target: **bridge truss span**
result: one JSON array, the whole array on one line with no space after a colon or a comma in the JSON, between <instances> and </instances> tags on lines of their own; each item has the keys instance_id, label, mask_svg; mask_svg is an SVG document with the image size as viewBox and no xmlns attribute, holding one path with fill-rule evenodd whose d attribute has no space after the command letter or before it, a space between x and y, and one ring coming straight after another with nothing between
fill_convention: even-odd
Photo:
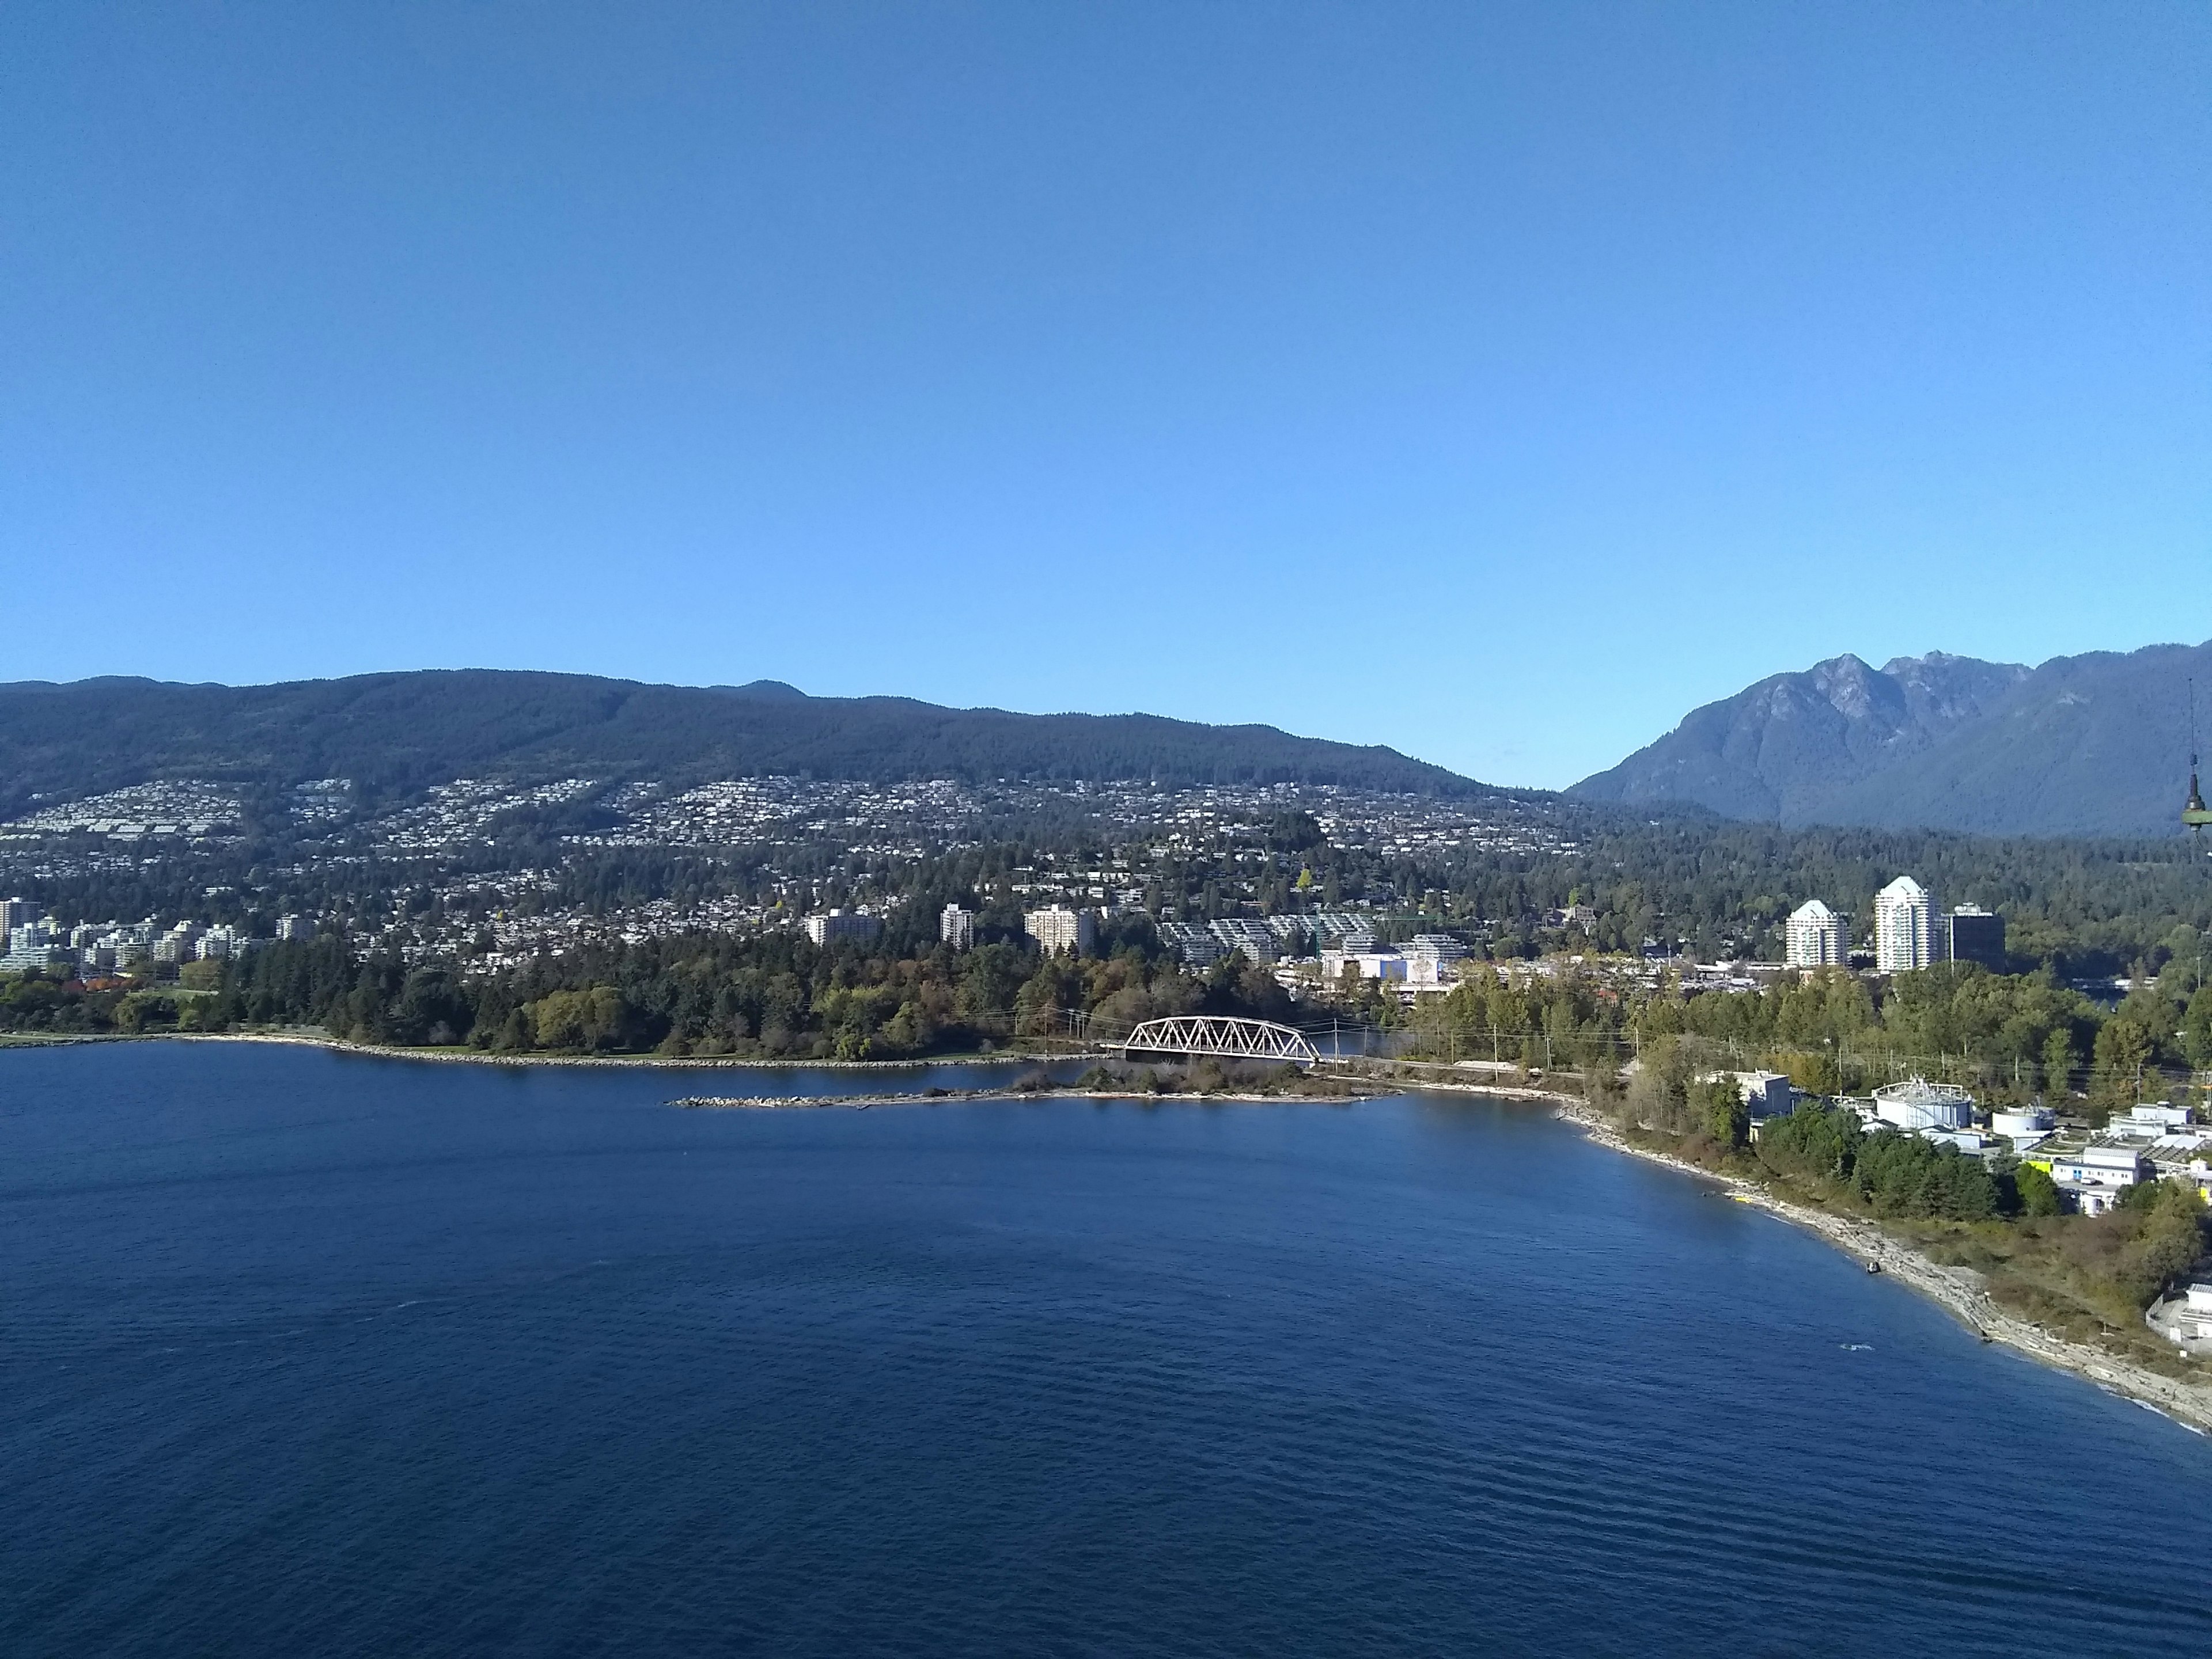
<instances>
[{"instance_id":1,"label":"bridge truss span","mask_svg":"<svg viewBox=\"0 0 2212 1659\"><path fill-rule=\"evenodd\" d=\"M1125 1057L1134 1059L1172 1055L1211 1056L1310 1066L1321 1058L1312 1043L1297 1030L1270 1022L1236 1017L1187 1015L1151 1020L1136 1026L1124 1042Z\"/></svg>"}]
</instances>

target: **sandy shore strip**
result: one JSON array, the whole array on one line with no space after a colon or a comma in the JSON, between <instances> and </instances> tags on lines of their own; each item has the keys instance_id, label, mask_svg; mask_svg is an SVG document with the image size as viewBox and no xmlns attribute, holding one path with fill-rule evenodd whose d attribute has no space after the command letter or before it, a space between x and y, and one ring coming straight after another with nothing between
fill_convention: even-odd
<instances>
[{"instance_id":1,"label":"sandy shore strip","mask_svg":"<svg viewBox=\"0 0 2212 1659\"><path fill-rule=\"evenodd\" d=\"M1815 1232L1861 1262L1897 1279L1946 1309L1985 1341L2001 1343L2046 1364L2078 1374L2109 1391L2149 1407L2200 1433L2212 1431L2212 1383L2192 1383L2166 1376L2094 1347L2063 1340L2003 1310L1990 1297L1979 1276L1969 1269L1942 1267L1887 1236L1872 1223L1784 1200L1754 1182L1709 1170L1659 1151L1632 1144L1592 1108L1578 1098L1559 1095L1559 1116L1581 1126L1593 1140L1722 1187L1733 1197Z\"/></svg>"}]
</instances>

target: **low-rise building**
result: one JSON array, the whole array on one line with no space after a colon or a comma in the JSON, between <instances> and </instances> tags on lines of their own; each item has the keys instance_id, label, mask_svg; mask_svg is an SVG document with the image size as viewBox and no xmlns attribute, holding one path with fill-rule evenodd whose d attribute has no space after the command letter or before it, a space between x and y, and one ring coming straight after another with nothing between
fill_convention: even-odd
<instances>
[{"instance_id":1,"label":"low-rise building","mask_svg":"<svg viewBox=\"0 0 2212 1659\"><path fill-rule=\"evenodd\" d=\"M2212 1282L2194 1282L2184 1286L2179 1294L2155 1304L2150 1313L2150 1323L2185 1351L2202 1356L2212 1356Z\"/></svg>"},{"instance_id":2,"label":"low-rise building","mask_svg":"<svg viewBox=\"0 0 2212 1659\"><path fill-rule=\"evenodd\" d=\"M2072 1200L2082 1214L2095 1215L2108 1212L2141 1177L2142 1161L2139 1153L2131 1147L2093 1144L2052 1158L2045 1166L2054 1183Z\"/></svg>"},{"instance_id":3,"label":"low-rise building","mask_svg":"<svg viewBox=\"0 0 2212 1659\"><path fill-rule=\"evenodd\" d=\"M1737 1084L1754 1120L1788 1115L1795 1109L1796 1091L1786 1075L1762 1070L1736 1072L1729 1074Z\"/></svg>"},{"instance_id":4,"label":"low-rise building","mask_svg":"<svg viewBox=\"0 0 2212 1659\"><path fill-rule=\"evenodd\" d=\"M1464 943L1448 934L1425 933L1416 935L1405 947L1408 981L1431 986L1446 984L1455 979L1459 967L1469 954Z\"/></svg>"},{"instance_id":5,"label":"low-rise building","mask_svg":"<svg viewBox=\"0 0 2212 1659\"><path fill-rule=\"evenodd\" d=\"M2192 1108L2164 1103L2139 1102L2124 1112L2115 1113L2107 1120L2107 1134L2137 1134L2157 1137L2185 1130L2194 1123L2195 1115Z\"/></svg>"},{"instance_id":6,"label":"low-rise building","mask_svg":"<svg viewBox=\"0 0 2212 1659\"><path fill-rule=\"evenodd\" d=\"M1394 950L1371 948L1363 951L1339 948L1323 950L1320 957L1324 983L1339 983L1348 969L1359 978L1389 981L1405 982L1410 979L1410 964L1407 957Z\"/></svg>"}]
</instances>

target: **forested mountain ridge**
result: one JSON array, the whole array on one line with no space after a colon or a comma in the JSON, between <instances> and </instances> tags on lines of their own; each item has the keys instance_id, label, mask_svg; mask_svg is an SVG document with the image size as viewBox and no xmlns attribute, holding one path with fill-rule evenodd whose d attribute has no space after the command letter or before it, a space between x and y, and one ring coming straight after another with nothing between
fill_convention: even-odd
<instances>
[{"instance_id":1,"label":"forested mountain ridge","mask_svg":"<svg viewBox=\"0 0 2212 1659\"><path fill-rule=\"evenodd\" d=\"M528 782L574 775L680 781L772 774L890 781L923 778L1147 781L1180 786L1281 782L1325 784L1448 797L1487 795L1487 787L1389 750L1297 737L1266 726L1215 726L1150 715L1024 714L988 708L956 709L897 697L816 698L779 682L704 688L658 685L574 675L497 671L424 671L244 687L119 678L0 685L0 818L21 811L33 795L70 798L159 778L190 777L277 787L343 776L378 793L404 793L460 776L495 775Z\"/></svg>"},{"instance_id":2,"label":"forested mountain ridge","mask_svg":"<svg viewBox=\"0 0 2212 1659\"><path fill-rule=\"evenodd\" d=\"M1927 828L1995 835L2145 836L2176 834L2187 771L2189 678L2212 691L2212 643L2056 658L2033 668L1936 653L1873 667L1850 654L1760 681L1733 696L1695 710L1672 732L1567 792L1578 799L1632 805L1696 805L1737 819L1893 828Z\"/></svg>"}]
</instances>

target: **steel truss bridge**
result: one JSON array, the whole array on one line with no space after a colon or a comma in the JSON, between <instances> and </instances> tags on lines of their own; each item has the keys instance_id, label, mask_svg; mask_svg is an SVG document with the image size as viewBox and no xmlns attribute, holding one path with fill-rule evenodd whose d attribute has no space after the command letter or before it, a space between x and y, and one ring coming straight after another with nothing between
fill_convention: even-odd
<instances>
[{"instance_id":1,"label":"steel truss bridge","mask_svg":"<svg viewBox=\"0 0 2212 1659\"><path fill-rule=\"evenodd\" d=\"M1309 1067L1322 1058L1311 1042L1297 1030L1270 1022L1244 1018L1191 1015L1149 1020L1135 1027L1122 1044L1127 1059L1165 1055L1210 1056L1289 1063Z\"/></svg>"}]
</instances>

